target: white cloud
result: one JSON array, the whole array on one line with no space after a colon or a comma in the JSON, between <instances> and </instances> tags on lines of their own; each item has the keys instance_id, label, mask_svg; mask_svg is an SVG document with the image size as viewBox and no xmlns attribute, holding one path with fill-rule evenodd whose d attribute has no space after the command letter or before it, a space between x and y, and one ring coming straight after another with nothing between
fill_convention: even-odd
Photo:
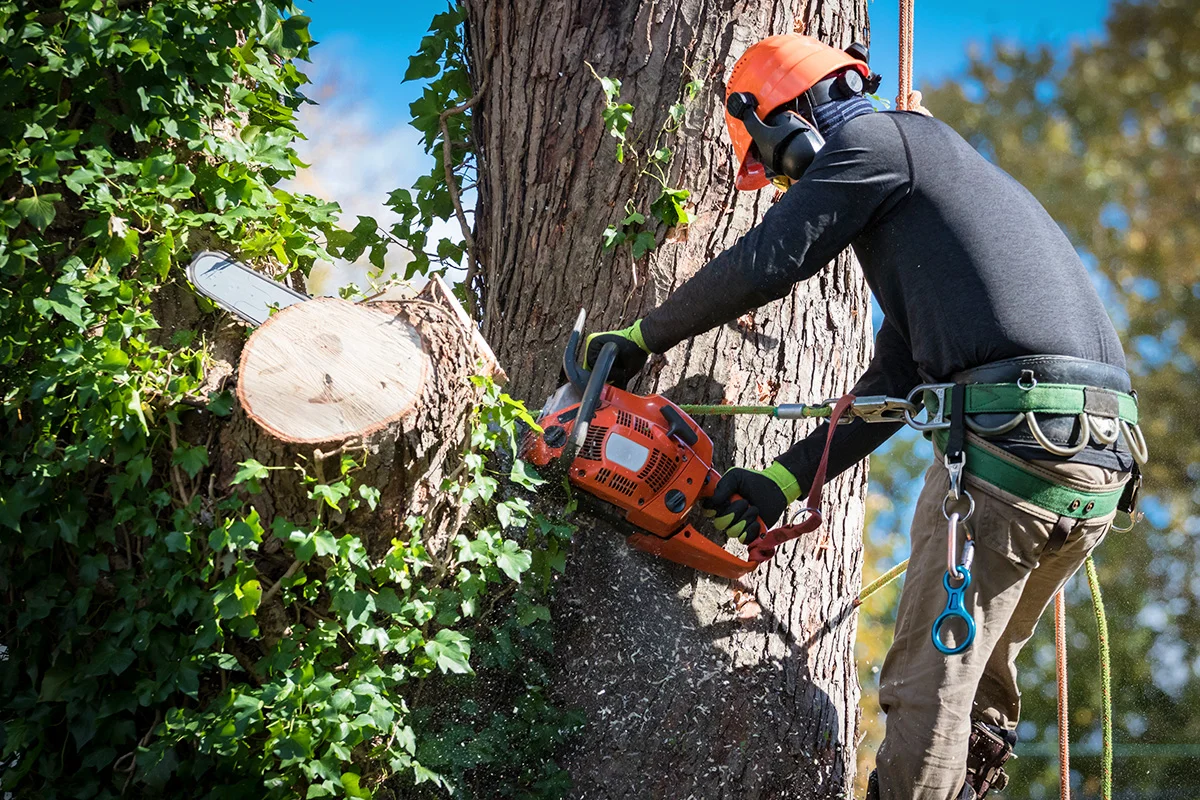
<instances>
[{"instance_id":1,"label":"white cloud","mask_svg":"<svg viewBox=\"0 0 1200 800\"><path fill-rule=\"evenodd\" d=\"M309 165L285 185L290 189L339 203L343 211L342 227L353 227L357 216L372 216L386 229L399 219L385 204L388 195L396 188L407 188L432 168L435 161L424 152L420 133L406 124L386 124L380 120L391 116L342 76L353 73L355 64L344 48L332 48L308 70L313 83L309 93L318 104L301 107L297 124L307 139L297 142L298 156ZM335 295L340 287L353 283L364 289L370 285L372 268L365 255L357 262L318 263L307 281L311 293ZM391 247L385 263L384 276L375 278L377 283L397 273L401 275L413 256L397 246ZM431 232L433 242L444 236L461 240L457 225L437 224Z\"/></svg>"}]
</instances>

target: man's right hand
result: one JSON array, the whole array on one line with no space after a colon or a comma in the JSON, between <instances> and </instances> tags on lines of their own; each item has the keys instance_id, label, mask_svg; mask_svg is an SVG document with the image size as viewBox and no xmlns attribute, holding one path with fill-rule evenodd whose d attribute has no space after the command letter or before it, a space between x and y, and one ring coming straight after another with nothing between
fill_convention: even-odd
<instances>
[{"instance_id":1,"label":"man's right hand","mask_svg":"<svg viewBox=\"0 0 1200 800\"><path fill-rule=\"evenodd\" d=\"M641 333L641 319L629 327L619 330L595 333L588 336L585 345L584 368L589 370L596 361L603 346L611 342L617 346L617 354L607 381L623 390L628 383L644 366L650 354Z\"/></svg>"},{"instance_id":2,"label":"man's right hand","mask_svg":"<svg viewBox=\"0 0 1200 800\"><path fill-rule=\"evenodd\" d=\"M788 505L800 497L800 490L794 476L779 463L775 462L765 470L731 469L721 477L712 496L701 501L705 516L713 518L713 526L728 536L750 544L766 531L760 528L759 521L771 529L782 516Z\"/></svg>"}]
</instances>

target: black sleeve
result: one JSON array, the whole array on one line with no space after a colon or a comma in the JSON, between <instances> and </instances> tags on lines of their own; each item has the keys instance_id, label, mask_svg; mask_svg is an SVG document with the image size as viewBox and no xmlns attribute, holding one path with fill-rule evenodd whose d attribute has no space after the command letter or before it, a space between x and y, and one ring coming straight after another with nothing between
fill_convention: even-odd
<instances>
[{"instance_id":1,"label":"black sleeve","mask_svg":"<svg viewBox=\"0 0 1200 800\"><path fill-rule=\"evenodd\" d=\"M765 214L763 220L736 243L709 262L642 321L642 332L648 348L661 354L683 340L732 321L748 311L785 296L796 282L810 278L836 257L874 219L888 211L905 196L911 180L905 143L890 115L874 114L852 120L826 143L805 175Z\"/></svg>"},{"instance_id":2,"label":"black sleeve","mask_svg":"<svg viewBox=\"0 0 1200 800\"><path fill-rule=\"evenodd\" d=\"M903 398L916 386L922 382L908 344L886 317L876 338L874 354L868 367L850 392L856 396L885 395ZM834 435L827 472L827 480L844 471L868 455L903 427L903 423L875 423L857 419L849 423L839 425ZM807 496L823 451L829 426L824 422L804 439L798 442L776 460L795 476L803 492Z\"/></svg>"}]
</instances>

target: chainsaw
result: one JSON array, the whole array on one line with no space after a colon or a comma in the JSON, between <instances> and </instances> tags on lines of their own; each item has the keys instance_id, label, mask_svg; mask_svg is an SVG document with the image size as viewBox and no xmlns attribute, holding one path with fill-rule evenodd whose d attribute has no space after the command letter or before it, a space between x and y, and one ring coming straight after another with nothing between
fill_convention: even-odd
<instances>
[{"instance_id":1,"label":"chainsaw","mask_svg":"<svg viewBox=\"0 0 1200 800\"><path fill-rule=\"evenodd\" d=\"M538 421L542 432L525 439L521 458L538 467L565 466L570 483L581 491L589 511L626 531L628 543L638 549L719 577L737 579L772 557L778 545L818 527L822 520L819 508L830 439L810 491L806 518L796 525L784 526L761 535L750 544L747 559L739 558L707 538L688 522L696 502L713 495L720 476L712 467L713 442L684 410L661 395L639 396L605 383L617 353L614 345L604 346L592 371L578 366L577 355L586 315L582 310L564 351L563 370L568 380L545 404ZM274 311L310 298L220 252L206 251L198 254L188 268L188 277L200 293L254 327L264 323ZM844 410L846 397L834 407L829 421L835 424Z\"/></svg>"},{"instance_id":2,"label":"chainsaw","mask_svg":"<svg viewBox=\"0 0 1200 800\"><path fill-rule=\"evenodd\" d=\"M598 503L585 501L588 510L624 528L630 546L712 575L737 580L773 556L778 545L821 525L819 486L814 482L806 518L797 525L784 526L768 532L759 519L761 535L750 544L747 558L740 558L706 537L688 521L695 503L713 495L720 475L713 467L713 441L687 413L662 395L641 396L605 383L618 351L611 342L603 347L590 371L578 366L577 353L587 313L581 311L564 351L563 368L567 381L546 403L537 422L542 432L530 434L523 446L522 459L539 468L563 466L570 484Z\"/></svg>"}]
</instances>

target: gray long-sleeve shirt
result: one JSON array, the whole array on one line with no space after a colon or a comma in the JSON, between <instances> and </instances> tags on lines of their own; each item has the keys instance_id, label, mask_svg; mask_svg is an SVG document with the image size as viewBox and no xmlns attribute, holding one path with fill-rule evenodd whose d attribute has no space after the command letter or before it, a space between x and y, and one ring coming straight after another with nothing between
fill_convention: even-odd
<instances>
[{"instance_id":1,"label":"gray long-sleeve shirt","mask_svg":"<svg viewBox=\"0 0 1200 800\"><path fill-rule=\"evenodd\" d=\"M1031 194L1003 170L983 158L948 125L913 112L885 112L855 117L833 134L808 170L742 239L712 260L642 321L642 333L649 348L656 353L786 295L795 283L813 276L847 246L853 247L869 286L884 313L872 361L852 391L859 395L884 394L903 397L919 383L942 381L963 370L1007 358L1039 354L1073 356L1125 368L1124 355L1118 337L1085 268L1066 236ZM898 430L900 425L856 421L836 431L829 470L834 475L863 458ZM807 491L825 441L824 425L778 458ZM1096 462L1119 469L1122 459L1102 453Z\"/></svg>"}]
</instances>

